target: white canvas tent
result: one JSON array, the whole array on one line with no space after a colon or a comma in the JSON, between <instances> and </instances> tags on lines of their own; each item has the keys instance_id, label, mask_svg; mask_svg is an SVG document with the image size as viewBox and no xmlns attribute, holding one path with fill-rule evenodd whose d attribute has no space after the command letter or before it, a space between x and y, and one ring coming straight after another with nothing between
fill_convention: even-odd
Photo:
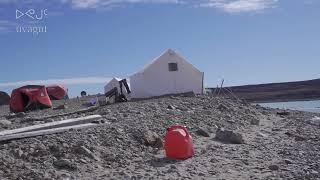
<instances>
[{"instance_id":1,"label":"white canvas tent","mask_svg":"<svg viewBox=\"0 0 320 180\"><path fill-rule=\"evenodd\" d=\"M204 73L200 71L173 50L169 49L151 63L144 68L138 72L130 76L130 81L132 94L131 95L132 98L146 98L150 97L163 95L168 94L172 94L183 93L192 91L196 94L203 94L203 87Z\"/></svg>"},{"instance_id":2,"label":"white canvas tent","mask_svg":"<svg viewBox=\"0 0 320 180\"><path fill-rule=\"evenodd\" d=\"M106 93L116 87L117 87L119 93L121 91L120 89L120 85L119 83L122 79L114 77L114 78L107 83L104 87L104 92ZM128 94L128 93L125 88L124 86L122 89L123 94L127 96ZM130 86L129 82L127 82L129 87L130 87Z\"/></svg>"}]
</instances>

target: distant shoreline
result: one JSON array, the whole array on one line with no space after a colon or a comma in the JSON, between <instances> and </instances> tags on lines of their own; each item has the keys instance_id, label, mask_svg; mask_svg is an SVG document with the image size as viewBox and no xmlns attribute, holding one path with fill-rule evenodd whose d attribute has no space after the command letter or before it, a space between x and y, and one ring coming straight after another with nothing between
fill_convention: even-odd
<instances>
[{"instance_id":1,"label":"distant shoreline","mask_svg":"<svg viewBox=\"0 0 320 180\"><path fill-rule=\"evenodd\" d=\"M312 80L301 81L291 82L276 83L260 84L252 85L236 86L226 87L222 88L223 94L219 88L206 88L206 91L212 94L219 92L221 96L232 96L234 95L241 99L243 99L249 102L256 103L271 103L282 102L305 101L311 101L320 100L320 79L316 79Z\"/></svg>"},{"instance_id":2,"label":"distant shoreline","mask_svg":"<svg viewBox=\"0 0 320 180\"><path fill-rule=\"evenodd\" d=\"M287 100L289 99L285 100L280 100L264 101L259 101L249 102L252 103L260 103L258 104L263 103L280 103L284 102L282 103L293 102L308 101L320 101L320 98L315 98L317 99L293 99ZM316 108L320 108L320 107L316 107Z\"/></svg>"}]
</instances>

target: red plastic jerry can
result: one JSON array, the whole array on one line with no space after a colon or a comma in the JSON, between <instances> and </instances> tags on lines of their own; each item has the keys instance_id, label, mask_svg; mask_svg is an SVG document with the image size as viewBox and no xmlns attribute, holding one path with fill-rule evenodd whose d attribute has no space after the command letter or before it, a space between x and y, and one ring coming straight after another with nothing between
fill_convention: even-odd
<instances>
[{"instance_id":1,"label":"red plastic jerry can","mask_svg":"<svg viewBox=\"0 0 320 180\"><path fill-rule=\"evenodd\" d=\"M176 159L186 159L192 157L194 154L194 148L192 138L187 129L183 126L175 125L177 126L171 126L171 127L167 129L167 133L165 137L165 144L164 146L167 158Z\"/></svg>"}]
</instances>

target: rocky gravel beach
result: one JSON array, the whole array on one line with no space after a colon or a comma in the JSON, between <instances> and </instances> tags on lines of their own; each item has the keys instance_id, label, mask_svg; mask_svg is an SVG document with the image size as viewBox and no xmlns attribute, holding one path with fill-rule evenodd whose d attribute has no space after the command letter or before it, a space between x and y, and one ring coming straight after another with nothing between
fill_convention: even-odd
<instances>
[{"instance_id":1,"label":"rocky gravel beach","mask_svg":"<svg viewBox=\"0 0 320 180\"><path fill-rule=\"evenodd\" d=\"M11 115L8 106L0 106L0 131L74 118L97 114L102 115L102 123L96 127L78 130L71 130L61 133L0 142L0 179L37 179L41 180L58 179L182 179L320 179L320 123L314 117L320 114L289 110L284 113L278 109L265 108L258 105L252 105L239 100L205 96L185 97L178 95L159 98L121 103L93 108L91 111L77 112L88 99L72 99L65 101L54 101L54 109L41 110ZM171 160L166 158L163 148L163 141L167 128L176 124L187 126L192 136L195 149L195 156L186 160Z\"/></svg>"}]
</instances>

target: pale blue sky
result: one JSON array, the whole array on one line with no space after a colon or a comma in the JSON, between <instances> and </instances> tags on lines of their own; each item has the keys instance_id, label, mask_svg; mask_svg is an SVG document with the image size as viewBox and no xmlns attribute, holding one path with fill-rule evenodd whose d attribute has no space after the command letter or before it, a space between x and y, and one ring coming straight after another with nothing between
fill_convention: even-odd
<instances>
[{"instance_id":1,"label":"pale blue sky","mask_svg":"<svg viewBox=\"0 0 320 180\"><path fill-rule=\"evenodd\" d=\"M125 0L121 1L101 0L54 0L50 1L40 0L0 0L0 58L1 62L0 81L0 89L10 92L12 88L24 84L24 81L40 83L34 80L56 80L48 82L63 82L68 85L72 95L78 95L81 89L85 89L91 93L102 92L104 81L113 76L126 77L142 68L146 64L169 48L174 49L201 70L205 72L205 82L207 86L216 86L223 77L227 85L236 85L275 82L311 79L320 77L320 0L153 0L135 1ZM42 10L47 9L47 16L41 20L31 22L30 17L24 16L16 20L16 10L25 12L33 8L39 16ZM48 32L37 34L16 32L16 27L22 27L36 26L46 26ZM96 77L85 80L88 77Z\"/></svg>"}]
</instances>

